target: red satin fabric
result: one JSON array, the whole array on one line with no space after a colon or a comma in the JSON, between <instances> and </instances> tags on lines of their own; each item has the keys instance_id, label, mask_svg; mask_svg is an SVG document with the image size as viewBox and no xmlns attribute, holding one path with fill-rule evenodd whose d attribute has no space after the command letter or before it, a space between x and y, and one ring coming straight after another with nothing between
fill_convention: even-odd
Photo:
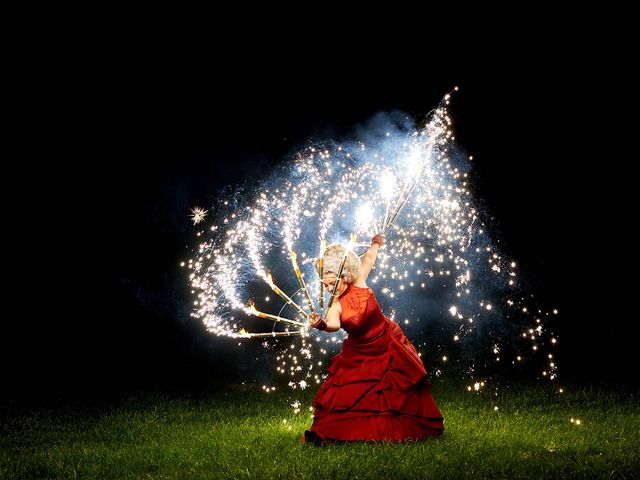
<instances>
[{"instance_id":1,"label":"red satin fabric","mask_svg":"<svg viewBox=\"0 0 640 480\"><path fill-rule=\"evenodd\" d=\"M420 439L440 434L444 429L442 416L430 392L426 370L416 350L397 324L384 316L371 289L351 285L339 299L342 308L341 325L349 333L340 353L333 357L326 380L321 386L314 400L314 421L311 429L321 438L327 440L372 440L396 442Z\"/></svg>"}]
</instances>

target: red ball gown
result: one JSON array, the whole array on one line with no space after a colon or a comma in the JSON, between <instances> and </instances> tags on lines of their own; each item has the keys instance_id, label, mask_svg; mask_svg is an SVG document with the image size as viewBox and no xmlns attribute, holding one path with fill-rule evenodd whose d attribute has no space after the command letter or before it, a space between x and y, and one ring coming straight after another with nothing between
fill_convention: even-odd
<instances>
[{"instance_id":1,"label":"red ball gown","mask_svg":"<svg viewBox=\"0 0 640 480\"><path fill-rule=\"evenodd\" d=\"M365 440L397 442L420 439L440 434L444 429L442 416L431 394L426 369L415 348L397 324L385 317L371 289L351 285L339 299L342 309L341 326L349 334L340 353L333 357L328 372L328 376L320 388L313 402L314 420L311 429L313 437L326 441L336 440L349 441Z\"/></svg>"}]
</instances>

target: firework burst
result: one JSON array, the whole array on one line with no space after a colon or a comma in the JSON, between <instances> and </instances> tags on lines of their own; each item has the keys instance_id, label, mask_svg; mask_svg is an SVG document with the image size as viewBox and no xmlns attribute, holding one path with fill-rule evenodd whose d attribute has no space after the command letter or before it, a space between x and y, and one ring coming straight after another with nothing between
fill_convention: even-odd
<instances>
[{"instance_id":1,"label":"firework burst","mask_svg":"<svg viewBox=\"0 0 640 480\"><path fill-rule=\"evenodd\" d=\"M204 220L207 215L207 210L204 209L200 207L194 207L191 211L191 218L195 226L196 225L200 223Z\"/></svg>"}]
</instances>

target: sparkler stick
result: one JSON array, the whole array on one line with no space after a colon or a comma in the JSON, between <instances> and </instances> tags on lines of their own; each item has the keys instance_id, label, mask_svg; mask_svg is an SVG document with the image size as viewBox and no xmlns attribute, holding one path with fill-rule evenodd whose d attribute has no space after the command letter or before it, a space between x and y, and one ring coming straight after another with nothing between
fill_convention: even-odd
<instances>
[{"instance_id":1,"label":"sparkler stick","mask_svg":"<svg viewBox=\"0 0 640 480\"><path fill-rule=\"evenodd\" d=\"M297 262L297 255L294 251L290 251L290 256L292 261L293 267L301 287L308 301L311 312L315 312L313 302L310 295L303 278Z\"/></svg>"},{"instance_id":2,"label":"sparkler stick","mask_svg":"<svg viewBox=\"0 0 640 480\"><path fill-rule=\"evenodd\" d=\"M339 269L333 289L331 293L331 299L330 297L327 307L328 311L331 307L333 303L337 289L338 286L340 282L340 277L342 273L345 261L346 261L346 253L341 262Z\"/></svg>"},{"instance_id":3,"label":"sparkler stick","mask_svg":"<svg viewBox=\"0 0 640 480\"><path fill-rule=\"evenodd\" d=\"M276 332L254 333L250 333L243 329L235 336L242 338L260 338L281 337L285 337L298 336L302 333L298 331L288 332Z\"/></svg>"},{"instance_id":4,"label":"sparkler stick","mask_svg":"<svg viewBox=\"0 0 640 480\"><path fill-rule=\"evenodd\" d=\"M387 175L383 176L382 180L381 191L382 196L385 200L385 212L382 223L383 229L385 225L386 225L391 205L391 201L394 195L395 185L395 178L388 173L387 171Z\"/></svg>"},{"instance_id":5,"label":"sparkler stick","mask_svg":"<svg viewBox=\"0 0 640 480\"><path fill-rule=\"evenodd\" d=\"M371 223L372 227L373 225L373 230L374 234L380 232L380 230L379 230L376 222L374 218L372 218Z\"/></svg>"},{"instance_id":6,"label":"sparkler stick","mask_svg":"<svg viewBox=\"0 0 640 480\"><path fill-rule=\"evenodd\" d=\"M319 261L319 275L320 279L319 286L319 303L320 313L321 317L324 306L324 284L322 280L323 279L324 257L324 253L326 249L327 244L327 240L321 240L321 245Z\"/></svg>"},{"instance_id":7,"label":"sparkler stick","mask_svg":"<svg viewBox=\"0 0 640 480\"><path fill-rule=\"evenodd\" d=\"M344 266L345 262L349 252L349 248L347 247L339 268L336 279L327 308L327 310L331 308L338 287ZM351 237L350 245L354 244L356 240L357 236L354 234L352 234Z\"/></svg>"},{"instance_id":8,"label":"sparkler stick","mask_svg":"<svg viewBox=\"0 0 640 480\"><path fill-rule=\"evenodd\" d=\"M386 199L385 201L386 205L385 213L382 224L383 226L384 229L385 227L387 222L388 214L389 216L390 204L390 199Z\"/></svg>"},{"instance_id":9,"label":"sparkler stick","mask_svg":"<svg viewBox=\"0 0 640 480\"><path fill-rule=\"evenodd\" d=\"M285 323L299 326L303 326L304 324L300 322L292 320L276 315L269 314L264 312L258 311L252 303L248 308L250 314L258 317L272 320L278 323Z\"/></svg>"},{"instance_id":10,"label":"sparkler stick","mask_svg":"<svg viewBox=\"0 0 640 480\"><path fill-rule=\"evenodd\" d=\"M289 297L278 287L277 287L273 281L272 276L269 272L264 279L274 292L282 298L289 304L293 306L298 312L306 318L309 318L309 314L307 313Z\"/></svg>"},{"instance_id":11,"label":"sparkler stick","mask_svg":"<svg viewBox=\"0 0 640 480\"><path fill-rule=\"evenodd\" d=\"M417 174L413 180L413 183L406 183L401 193L402 199L389 219L387 223L383 223L383 234L386 234L389 229L396 219L398 215L402 209L408 201L413 191L416 187L418 183L418 179L420 176L422 169L421 167L420 170ZM407 190L407 185L410 185L408 191ZM406 191L406 194L403 193Z\"/></svg>"},{"instance_id":12,"label":"sparkler stick","mask_svg":"<svg viewBox=\"0 0 640 480\"><path fill-rule=\"evenodd\" d=\"M390 218L388 222L384 227L383 234L387 235L386 234L391 226L393 224L399 213L407 202L410 197L411 193L415 187L415 183L414 185L404 198L400 203L395 210L393 214Z\"/></svg>"}]
</instances>

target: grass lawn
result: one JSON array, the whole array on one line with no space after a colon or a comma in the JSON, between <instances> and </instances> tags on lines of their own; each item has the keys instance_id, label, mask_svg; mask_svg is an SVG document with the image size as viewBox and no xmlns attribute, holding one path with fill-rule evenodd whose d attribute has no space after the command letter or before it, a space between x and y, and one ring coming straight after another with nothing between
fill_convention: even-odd
<instances>
[{"instance_id":1,"label":"grass lawn","mask_svg":"<svg viewBox=\"0 0 640 480\"><path fill-rule=\"evenodd\" d=\"M640 392L578 387L560 395L542 386L504 388L497 398L489 392L469 393L463 387L439 378L433 385L434 396L444 415L446 430L441 438L406 444L361 443L335 444L323 448L298 444L300 433L310 425L310 412L304 409L296 415L289 405L295 397L308 407L315 391L295 392L285 388L266 394L257 386L229 386L207 395L189 396L146 394L115 402L42 408L18 409L5 407L0 416L0 479L93 478L100 479L299 478L322 479L487 478L640 478Z\"/></svg>"}]
</instances>

